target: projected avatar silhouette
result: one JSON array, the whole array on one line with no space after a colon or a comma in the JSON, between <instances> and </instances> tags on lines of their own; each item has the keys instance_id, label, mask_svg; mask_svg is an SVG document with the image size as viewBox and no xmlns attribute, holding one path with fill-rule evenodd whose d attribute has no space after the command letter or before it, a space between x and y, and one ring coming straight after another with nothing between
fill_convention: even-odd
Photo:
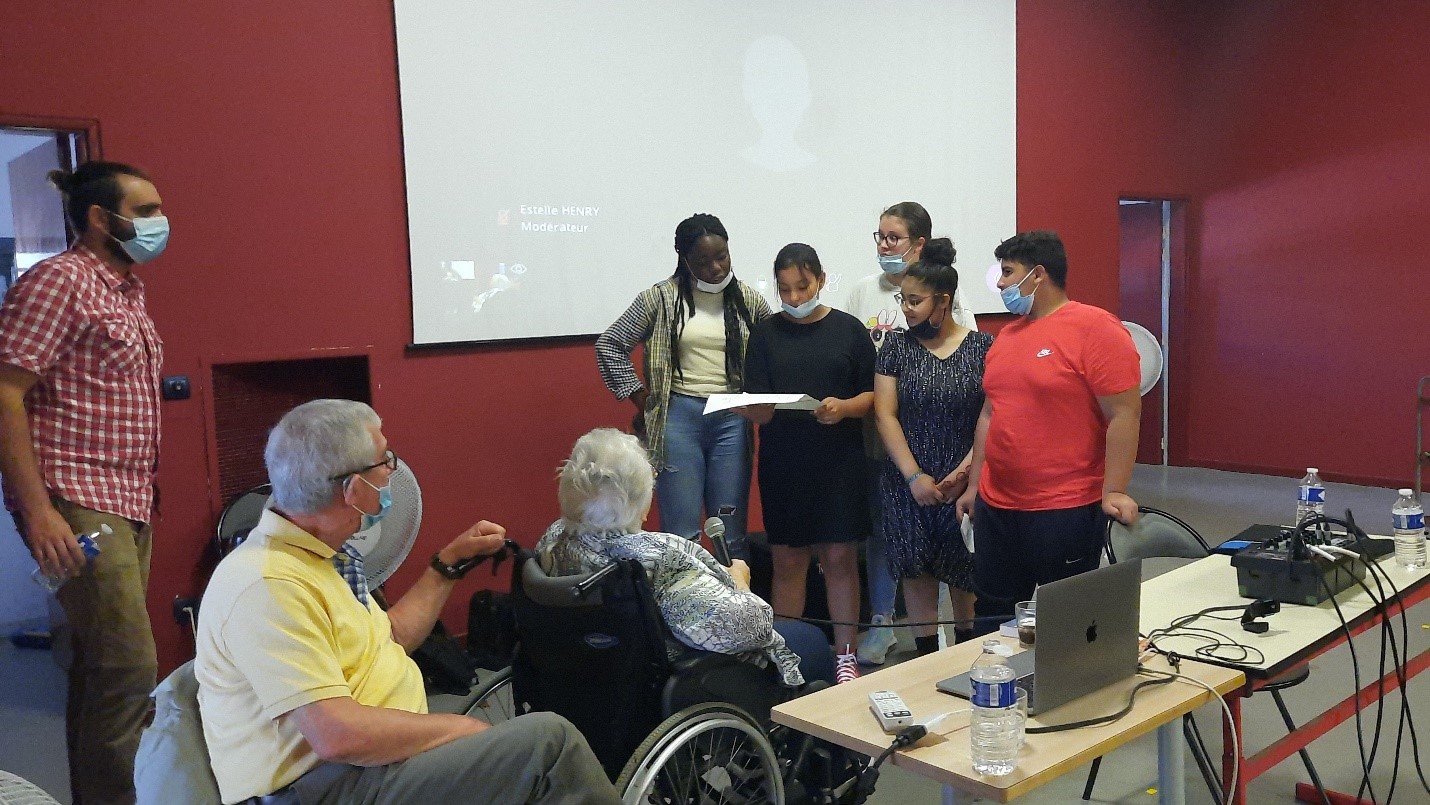
<instances>
[{"instance_id":1,"label":"projected avatar silhouette","mask_svg":"<svg viewBox=\"0 0 1430 805\"><path fill-rule=\"evenodd\" d=\"M787 172L808 166L816 160L815 155L801 147L795 140L795 133L811 101L808 66L801 51L785 37L770 35L755 40L747 47L744 65L744 97L761 131L760 141L742 151L742 157L752 164L776 172Z\"/></svg>"}]
</instances>

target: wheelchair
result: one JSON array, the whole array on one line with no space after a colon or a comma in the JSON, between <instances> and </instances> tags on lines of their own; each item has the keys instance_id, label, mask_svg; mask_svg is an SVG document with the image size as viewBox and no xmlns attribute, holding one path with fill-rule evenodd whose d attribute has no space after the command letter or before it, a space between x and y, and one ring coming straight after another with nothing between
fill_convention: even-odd
<instances>
[{"instance_id":1,"label":"wheelchair","mask_svg":"<svg viewBox=\"0 0 1430 805\"><path fill-rule=\"evenodd\" d=\"M628 805L683 805L687 803L853 803L862 799L858 783L869 759L769 722L770 707L801 693L781 685L773 668L761 668L728 655L690 650L672 659L667 651L669 633L656 606L644 570L638 562L622 559L591 575L548 577L530 552L516 551L510 597L516 621L517 646L513 662L477 693L467 713L493 723L533 711L554 711L579 728Z\"/></svg>"}]
</instances>

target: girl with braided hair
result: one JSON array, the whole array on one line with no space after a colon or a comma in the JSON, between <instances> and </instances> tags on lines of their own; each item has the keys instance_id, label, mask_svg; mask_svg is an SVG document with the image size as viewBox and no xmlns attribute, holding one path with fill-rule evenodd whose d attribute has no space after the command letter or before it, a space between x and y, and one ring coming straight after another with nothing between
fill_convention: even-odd
<instances>
[{"instance_id":1,"label":"girl with braided hair","mask_svg":"<svg viewBox=\"0 0 1430 805\"><path fill-rule=\"evenodd\" d=\"M704 416L703 407L710 394L739 392L743 390L745 347L752 327L772 312L760 293L733 277L726 229L715 215L695 214L677 226L674 245L678 258L674 274L638 295L631 305L596 341L597 364L604 383L618 399L629 399L637 410L632 426L647 446L657 472L656 495L662 530L696 540L705 516L719 516L723 520L732 557L745 558L746 507L750 483L750 426L737 413L726 411ZM637 345L644 345L644 381L637 372L631 355Z\"/></svg>"}]
</instances>

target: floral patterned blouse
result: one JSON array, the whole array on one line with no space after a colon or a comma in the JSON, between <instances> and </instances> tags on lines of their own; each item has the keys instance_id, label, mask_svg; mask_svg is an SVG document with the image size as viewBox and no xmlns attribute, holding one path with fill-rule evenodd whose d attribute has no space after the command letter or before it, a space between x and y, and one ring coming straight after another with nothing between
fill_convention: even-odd
<instances>
[{"instance_id":1,"label":"floral patterned blouse","mask_svg":"<svg viewBox=\"0 0 1430 805\"><path fill-rule=\"evenodd\" d=\"M785 685L793 687L803 684L798 657L773 628L773 607L751 592L739 589L726 569L698 543L672 534L655 532L583 534L569 530L566 521L556 521L535 546L538 560L547 575L579 575L596 571L619 559L633 559L641 563L650 581L653 597L674 639L666 641L672 658L685 652L686 647L733 655L764 668L774 663Z\"/></svg>"}]
</instances>

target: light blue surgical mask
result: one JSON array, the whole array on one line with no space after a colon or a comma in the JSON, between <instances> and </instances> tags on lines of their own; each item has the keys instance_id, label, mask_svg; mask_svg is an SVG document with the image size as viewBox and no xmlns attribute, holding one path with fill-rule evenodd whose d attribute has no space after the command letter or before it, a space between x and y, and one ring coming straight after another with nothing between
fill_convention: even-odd
<instances>
[{"instance_id":1,"label":"light blue surgical mask","mask_svg":"<svg viewBox=\"0 0 1430 805\"><path fill-rule=\"evenodd\" d=\"M908 248L902 254L894 255L876 255L881 271L888 275L894 275L902 272L908 267L904 260L912 250L914 244L911 242Z\"/></svg>"},{"instance_id":2,"label":"light blue surgical mask","mask_svg":"<svg viewBox=\"0 0 1430 805\"><path fill-rule=\"evenodd\" d=\"M1026 297L1020 294L1019 286L1033 275L1030 270L1029 273L1017 283L1001 290L1000 295L1003 302L1008 311L1019 316L1027 315L1032 308L1036 287Z\"/></svg>"},{"instance_id":3,"label":"light blue surgical mask","mask_svg":"<svg viewBox=\"0 0 1430 805\"><path fill-rule=\"evenodd\" d=\"M796 319L805 319L819 307L820 303L817 293L815 296L798 306L792 306L787 303L781 302L781 307L784 312Z\"/></svg>"},{"instance_id":4,"label":"light blue surgical mask","mask_svg":"<svg viewBox=\"0 0 1430 805\"><path fill-rule=\"evenodd\" d=\"M881 271L890 275L897 274L905 270L907 266L904 261L904 255L878 255L877 258Z\"/></svg>"},{"instance_id":5,"label":"light blue surgical mask","mask_svg":"<svg viewBox=\"0 0 1430 805\"><path fill-rule=\"evenodd\" d=\"M379 506L379 511L373 515L365 512L353 505L354 510L358 510L362 517L358 532L366 531L379 523L387 515L393 504L390 483L380 488L372 484L359 474L357 478L367 484L378 492Z\"/></svg>"},{"instance_id":6,"label":"light blue surgical mask","mask_svg":"<svg viewBox=\"0 0 1430 805\"><path fill-rule=\"evenodd\" d=\"M135 236L129 240L121 240L114 238L129 257L137 263L146 263L161 255L166 248L170 233L169 221L166 216L130 218L111 212L113 216L129 222L134 226Z\"/></svg>"}]
</instances>

